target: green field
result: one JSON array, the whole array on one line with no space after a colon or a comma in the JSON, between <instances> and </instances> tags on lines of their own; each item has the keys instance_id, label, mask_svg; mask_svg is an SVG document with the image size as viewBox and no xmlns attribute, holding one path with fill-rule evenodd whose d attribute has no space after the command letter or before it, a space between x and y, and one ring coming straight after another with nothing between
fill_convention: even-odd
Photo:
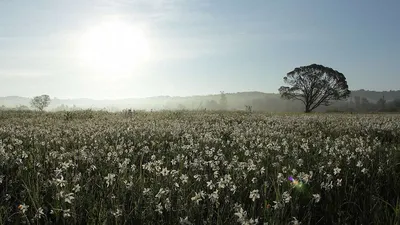
<instances>
[{"instance_id":1,"label":"green field","mask_svg":"<svg viewBox=\"0 0 400 225\"><path fill-rule=\"evenodd\" d=\"M128 118L121 114L88 111L67 113L5 112L0 113L0 224L239 224L306 224L400 224L400 115L316 114L273 115L269 114L248 114L241 112L139 112Z\"/></svg>"}]
</instances>

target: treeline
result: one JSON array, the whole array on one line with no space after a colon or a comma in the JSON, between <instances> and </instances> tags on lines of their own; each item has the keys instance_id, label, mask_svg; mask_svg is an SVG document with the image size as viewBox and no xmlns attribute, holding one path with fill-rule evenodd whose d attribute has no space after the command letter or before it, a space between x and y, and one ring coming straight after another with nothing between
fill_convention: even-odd
<instances>
[{"instance_id":1,"label":"treeline","mask_svg":"<svg viewBox=\"0 0 400 225\"><path fill-rule=\"evenodd\" d=\"M247 110L263 112L303 112L304 106L298 101L285 100L281 98L279 94L270 94L258 92L226 93L222 92L220 94L203 96L179 97L172 97L164 96L138 100L115 100L97 105L96 102L88 102L88 104L65 104L60 100L52 100L46 111L73 111L86 109L110 111L114 112L129 108L137 110L232 110ZM377 92L360 90L358 91L353 91L350 97L344 101L338 101L329 106L320 106L314 111L319 112L400 112L400 91ZM29 105L19 104L11 106L0 106L0 109L25 110L33 109Z\"/></svg>"}]
</instances>

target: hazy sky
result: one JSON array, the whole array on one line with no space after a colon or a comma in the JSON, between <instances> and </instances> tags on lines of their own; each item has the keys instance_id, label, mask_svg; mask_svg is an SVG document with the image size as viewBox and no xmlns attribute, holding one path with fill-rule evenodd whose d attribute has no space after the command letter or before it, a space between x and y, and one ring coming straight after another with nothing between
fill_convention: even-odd
<instances>
[{"instance_id":1,"label":"hazy sky","mask_svg":"<svg viewBox=\"0 0 400 225\"><path fill-rule=\"evenodd\" d=\"M282 77L294 67L316 63L331 67L341 72L346 76L351 89L398 90L400 83L400 0L302 0L247 0L72 0L0 0L0 96L16 95L29 97L46 93L52 97L65 98L85 97L99 99L167 95L180 96L226 92L251 91L274 92L283 84ZM148 43L147 58L131 64L136 65L127 71L104 72L107 63L91 64L83 61L79 56L82 51L83 35L109 21L118 21L139 32L146 42L135 41L131 43L119 41L124 32L115 32L120 45L129 45L126 51L134 51L144 43ZM112 56L114 61L131 53L119 50ZM90 53L98 54L111 52L106 46ZM101 36L107 36L110 31L103 31ZM98 43L92 37L89 42Z\"/></svg>"}]
</instances>

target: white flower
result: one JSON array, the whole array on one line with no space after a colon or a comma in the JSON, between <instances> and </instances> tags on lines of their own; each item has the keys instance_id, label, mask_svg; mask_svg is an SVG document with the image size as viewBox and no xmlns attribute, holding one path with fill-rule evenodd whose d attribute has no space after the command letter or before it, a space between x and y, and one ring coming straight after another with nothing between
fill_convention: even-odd
<instances>
[{"instance_id":1,"label":"white flower","mask_svg":"<svg viewBox=\"0 0 400 225\"><path fill-rule=\"evenodd\" d=\"M333 181L329 181L331 182L322 182L321 184L321 188L326 189L324 190L329 190L333 188Z\"/></svg>"},{"instance_id":2,"label":"white flower","mask_svg":"<svg viewBox=\"0 0 400 225\"><path fill-rule=\"evenodd\" d=\"M292 219L291 224L295 225L299 225L302 223L298 221L296 217L293 217L293 221Z\"/></svg>"},{"instance_id":3,"label":"white flower","mask_svg":"<svg viewBox=\"0 0 400 225\"><path fill-rule=\"evenodd\" d=\"M131 181L124 180L124 184L125 184L127 189L131 188L133 186L133 182Z\"/></svg>"},{"instance_id":4,"label":"white flower","mask_svg":"<svg viewBox=\"0 0 400 225\"><path fill-rule=\"evenodd\" d=\"M37 211L34 217L37 218L39 218L40 219L44 214L43 208L41 207L40 206L37 210Z\"/></svg>"},{"instance_id":5,"label":"white flower","mask_svg":"<svg viewBox=\"0 0 400 225\"><path fill-rule=\"evenodd\" d=\"M340 173L341 169L337 167L335 168L334 169L334 175L336 175Z\"/></svg>"},{"instance_id":6,"label":"white flower","mask_svg":"<svg viewBox=\"0 0 400 225\"><path fill-rule=\"evenodd\" d=\"M214 173L214 178L218 178L219 174L219 172L218 171L214 171L213 175Z\"/></svg>"},{"instance_id":7,"label":"white flower","mask_svg":"<svg viewBox=\"0 0 400 225\"><path fill-rule=\"evenodd\" d=\"M283 174L282 173L278 173L277 179L279 183L283 183L284 181Z\"/></svg>"},{"instance_id":8,"label":"white flower","mask_svg":"<svg viewBox=\"0 0 400 225\"><path fill-rule=\"evenodd\" d=\"M198 203L203 199L205 195L203 191L198 192L200 193L195 192L195 196L191 198L191 200L196 202L196 204L200 204Z\"/></svg>"},{"instance_id":9,"label":"white flower","mask_svg":"<svg viewBox=\"0 0 400 225\"><path fill-rule=\"evenodd\" d=\"M115 210L117 211L113 211L111 212L113 216L117 218L121 216L122 215L122 211L119 209Z\"/></svg>"},{"instance_id":10,"label":"white flower","mask_svg":"<svg viewBox=\"0 0 400 225\"><path fill-rule=\"evenodd\" d=\"M337 179L337 185L338 187L342 186L342 179Z\"/></svg>"},{"instance_id":11,"label":"white flower","mask_svg":"<svg viewBox=\"0 0 400 225\"><path fill-rule=\"evenodd\" d=\"M244 223L241 224L245 225L254 225L258 224L259 220L257 219L252 219L251 217L251 219L247 221Z\"/></svg>"},{"instance_id":12,"label":"white flower","mask_svg":"<svg viewBox=\"0 0 400 225\"><path fill-rule=\"evenodd\" d=\"M180 217L180 222L178 222L182 225L189 225L193 224L189 221L187 215L184 219Z\"/></svg>"},{"instance_id":13,"label":"white flower","mask_svg":"<svg viewBox=\"0 0 400 225\"><path fill-rule=\"evenodd\" d=\"M358 161L356 165L358 167L362 167L363 165L361 161Z\"/></svg>"},{"instance_id":14,"label":"white flower","mask_svg":"<svg viewBox=\"0 0 400 225\"><path fill-rule=\"evenodd\" d=\"M5 194L5 200L8 201L11 199L11 195L9 194Z\"/></svg>"},{"instance_id":15,"label":"white flower","mask_svg":"<svg viewBox=\"0 0 400 225\"><path fill-rule=\"evenodd\" d=\"M214 192L208 195L210 200L214 203L216 203L218 201L219 197L218 190L215 190Z\"/></svg>"},{"instance_id":16,"label":"white flower","mask_svg":"<svg viewBox=\"0 0 400 225\"><path fill-rule=\"evenodd\" d=\"M143 195L147 195L150 191L150 188L144 188L143 193Z\"/></svg>"},{"instance_id":17,"label":"white flower","mask_svg":"<svg viewBox=\"0 0 400 225\"><path fill-rule=\"evenodd\" d=\"M364 174L366 174L368 171L368 169L364 168L360 171Z\"/></svg>"},{"instance_id":18,"label":"white flower","mask_svg":"<svg viewBox=\"0 0 400 225\"><path fill-rule=\"evenodd\" d=\"M201 181L201 175L197 174L192 177L197 181Z\"/></svg>"},{"instance_id":19,"label":"white flower","mask_svg":"<svg viewBox=\"0 0 400 225\"><path fill-rule=\"evenodd\" d=\"M29 205L21 204L18 206L18 209L24 214L25 214L29 207Z\"/></svg>"},{"instance_id":20,"label":"white flower","mask_svg":"<svg viewBox=\"0 0 400 225\"><path fill-rule=\"evenodd\" d=\"M286 190L284 193L283 191L282 197L285 203L289 203L292 197L290 195Z\"/></svg>"},{"instance_id":21,"label":"white flower","mask_svg":"<svg viewBox=\"0 0 400 225\"><path fill-rule=\"evenodd\" d=\"M95 170L98 168L94 165L91 165L90 168L90 170L94 171Z\"/></svg>"},{"instance_id":22,"label":"white flower","mask_svg":"<svg viewBox=\"0 0 400 225\"><path fill-rule=\"evenodd\" d=\"M115 182L115 176L117 175L110 173L105 177L104 178L106 181L107 187L108 187L113 184L114 180Z\"/></svg>"},{"instance_id":23,"label":"white flower","mask_svg":"<svg viewBox=\"0 0 400 225\"><path fill-rule=\"evenodd\" d=\"M187 175L183 174L180 176L180 178L183 184L188 182L188 178L189 178Z\"/></svg>"},{"instance_id":24,"label":"white flower","mask_svg":"<svg viewBox=\"0 0 400 225\"><path fill-rule=\"evenodd\" d=\"M76 184L72 190L76 193L80 191L81 188L79 184Z\"/></svg>"},{"instance_id":25,"label":"white flower","mask_svg":"<svg viewBox=\"0 0 400 225\"><path fill-rule=\"evenodd\" d=\"M66 217L71 217L70 209L65 209L67 210L63 210L63 217L68 218Z\"/></svg>"},{"instance_id":26,"label":"white flower","mask_svg":"<svg viewBox=\"0 0 400 225\"><path fill-rule=\"evenodd\" d=\"M67 203L72 204L72 201L76 198L72 195L74 195L74 193L69 193L64 196L64 201Z\"/></svg>"},{"instance_id":27,"label":"white flower","mask_svg":"<svg viewBox=\"0 0 400 225\"><path fill-rule=\"evenodd\" d=\"M162 214L163 210L163 205L162 207L161 203L157 203L159 204L157 205L155 211L159 213L160 214Z\"/></svg>"},{"instance_id":28,"label":"white flower","mask_svg":"<svg viewBox=\"0 0 400 225\"><path fill-rule=\"evenodd\" d=\"M66 181L65 181L63 176L61 174L59 179L58 177L55 181L57 186L62 187L64 187L66 185Z\"/></svg>"},{"instance_id":29,"label":"white flower","mask_svg":"<svg viewBox=\"0 0 400 225\"><path fill-rule=\"evenodd\" d=\"M206 182L207 184L207 186L211 191L215 186L212 181L212 180Z\"/></svg>"},{"instance_id":30,"label":"white flower","mask_svg":"<svg viewBox=\"0 0 400 225\"><path fill-rule=\"evenodd\" d=\"M239 217L238 220L238 222L240 222L244 220L247 215L247 213L244 209L243 211L243 208L239 206L239 209L233 214L238 217Z\"/></svg>"},{"instance_id":31,"label":"white flower","mask_svg":"<svg viewBox=\"0 0 400 225\"><path fill-rule=\"evenodd\" d=\"M257 199L261 198L260 197L259 190L254 190L250 192L249 198L252 199L253 202Z\"/></svg>"},{"instance_id":32,"label":"white flower","mask_svg":"<svg viewBox=\"0 0 400 225\"><path fill-rule=\"evenodd\" d=\"M265 168L263 167L261 167L260 172L260 174L264 174L265 172Z\"/></svg>"},{"instance_id":33,"label":"white flower","mask_svg":"<svg viewBox=\"0 0 400 225\"><path fill-rule=\"evenodd\" d=\"M166 197L164 207L168 212L171 208L171 203L168 197L167 199Z\"/></svg>"},{"instance_id":34,"label":"white flower","mask_svg":"<svg viewBox=\"0 0 400 225\"><path fill-rule=\"evenodd\" d=\"M166 191L164 188L160 188L158 193L157 193L155 197L159 199L163 196L164 193L165 195Z\"/></svg>"},{"instance_id":35,"label":"white flower","mask_svg":"<svg viewBox=\"0 0 400 225\"><path fill-rule=\"evenodd\" d=\"M233 193L235 193L237 188L236 185L232 185L230 188L230 191Z\"/></svg>"},{"instance_id":36,"label":"white flower","mask_svg":"<svg viewBox=\"0 0 400 225\"><path fill-rule=\"evenodd\" d=\"M176 165L177 161L174 159L171 160L171 165Z\"/></svg>"},{"instance_id":37,"label":"white flower","mask_svg":"<svg viewBox=\"0 0 400 225\"><path fill-rule=\"evenodd\" d=\"M319 202L321 198L320 194L313 194L313 198L316 204L317 203Z\"/></svg>"},{"instance_id":38,"label":"white flower","mask_svg":"<svg viewBox=\"0 0 400 225\"><path fill-rule=\"evenodd\" d=\"M275 210L281 208L282 207L282 203L281 203L277 201L273 201L274 204L273 207Z\"/></svg>"},{"instance_id":39,"label":"white flower","mask_svg":"<svg viewBox=\"0 0 400 225\"><path fill-rule=\"evenodd\" d=\"M304 162L303 159L299 159L298 158L297 163L300 168L302 166Z\"/></svg>"},{"instance_id":40,"label":"white flower","mask_svg":"<svg viewBox=\"0 0 400 225\"><path fill-rule=\"evenodd\" d=\"M168 175L170 171L166 168L163 168L161 172L162 177L163 176L167 176Z\"/></svg>"}]
</instances>

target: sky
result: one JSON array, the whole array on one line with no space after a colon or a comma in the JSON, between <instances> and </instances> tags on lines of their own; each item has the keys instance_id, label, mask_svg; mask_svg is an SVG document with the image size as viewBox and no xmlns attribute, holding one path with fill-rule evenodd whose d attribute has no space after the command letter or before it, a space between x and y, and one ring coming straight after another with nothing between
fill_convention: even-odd
<instances>
[{"instance_id":1,"label":"sky","mask_svg":"<svg viewBox=\"0 0 400 225\"><path fill-rule=\"evenodd\" d=\"M330 67L344 74L351 90L363 89L380 91L400 89L400 40L400 12L400 1L396 0L329 0L250 0L71 0L0 0L0 96L20 96L29 97L44 94L59 98L81 98L104 99L131 98L167 95L172 96L186 96L250 91L277 93L280 86L284 85L283 77L294 68L315 63ZM107 38L114 38L118 46L118 52L107 46ZM83 50L98 58L102 59L94 62L82 57ZM107 62L116 63L117 67L110 69ZM125 28L115 30L116 24L123 24ZM146 54L138 53L146 44ZM97 29L88 40L87 34ZM105 24L113 24L108 31ZM136 37L140 33L140 40ZM128 33L123 30L133 31Z\"/></svg>"}]
</instances>

